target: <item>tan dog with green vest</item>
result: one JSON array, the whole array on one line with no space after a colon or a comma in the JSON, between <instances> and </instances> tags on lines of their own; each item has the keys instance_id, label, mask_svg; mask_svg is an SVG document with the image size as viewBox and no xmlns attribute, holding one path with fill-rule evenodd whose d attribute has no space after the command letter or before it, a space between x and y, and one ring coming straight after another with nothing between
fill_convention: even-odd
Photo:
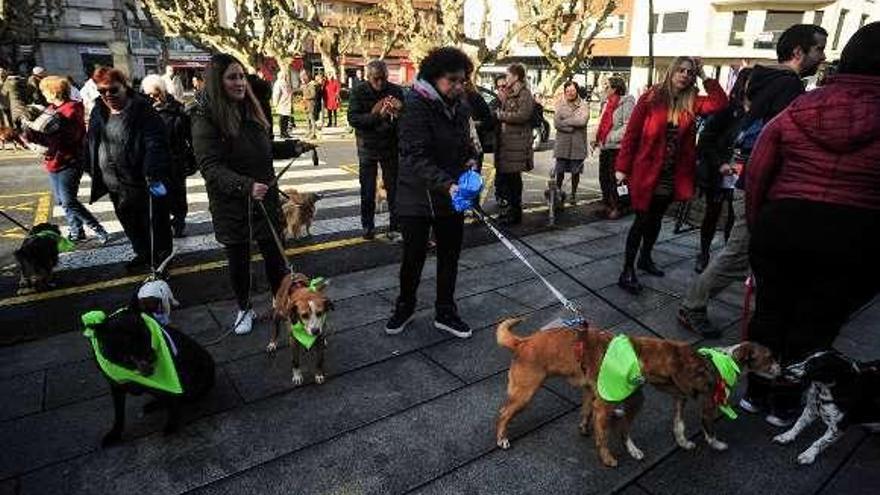
<instances>
[{"instance_id":1,"label":"tan dog with green vest","mask_svg":"<svg viewBox=\"0 0 880 495\"><path fill-rule=\"evenodd\" d=\"M715 438L713 424L719 408L725 406L730 385L725 383L713 359L699 352L686 343L647 337L621 337L592 326L560 327L538 331L527 337L518 337L510 330L522 319L507 319L497 326L497 343L515 353L508 375L508 399L500 411L496 427L496 444L503 449L510 447L506 429L512 418L525 407L546 379L551 376L563 376L572 384L584 389L580 430L583 435L589 434L591 422L599 457L605 466L614 467L619 463L609 448L609 437L613 421L621 409L620 432L629 455L639 461L645 456L630 437L631 426L643 403L640 385L645 382L674 397L676 402L673 430L677 443L686 450L695 446L685 437L682 411L687 397L702 398L702 427L707 440L712 448L723 449L727 446ZM740 372L754 371L769 374L778 373L779 366L765 347L753 343L745 342L718 352L720 360L725 354ZM617 357L630 355L630 363L605 363L607 354ZM612 376L619 371L620 380L606 379L604 375Z\"/></svg>"}]
</instances>

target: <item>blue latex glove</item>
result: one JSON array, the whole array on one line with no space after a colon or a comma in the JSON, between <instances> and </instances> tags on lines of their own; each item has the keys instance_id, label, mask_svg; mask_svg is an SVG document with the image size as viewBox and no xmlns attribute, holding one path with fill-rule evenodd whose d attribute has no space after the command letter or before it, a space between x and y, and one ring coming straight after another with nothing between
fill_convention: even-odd
<instances>
[{"instance_id":1,"label":"blue latex glove","mask_svg":"<svg viewBox=\"0 0 880 495\"><path fill-rule=\"evenodd\" d=\"M483 181L481 175L473 170L469 170L461 175L458 180L458 188L452 198L453 207L458 212L463 212L472 208L474 200L478 198L483 185Z\"/></svg>"},{"instance_id":2,"label":"blue latex glove","mask_svg":"<svg viewBox=\"0 0 880 495\"><path fill-rule=\"evenodd\" d=\"M167 193L167 189L161 181L152 181L149 185L149 190L151 195L157 198L164 197Z\"/></svg>"}]
</instances>

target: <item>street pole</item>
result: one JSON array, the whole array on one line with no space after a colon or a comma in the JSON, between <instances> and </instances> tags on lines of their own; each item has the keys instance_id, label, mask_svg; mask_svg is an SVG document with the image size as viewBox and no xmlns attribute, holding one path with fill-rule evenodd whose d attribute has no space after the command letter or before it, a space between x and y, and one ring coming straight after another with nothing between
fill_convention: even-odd
<instances>
[{"instance_id":1,"label":"street pole","mask_svg":"<svg viewBox=\"0 0 880 495\"><path fill-rule=\"evenodd\" d=\"M649 44L648 48L649 54L649 71L647 80L648 87L653 86L653 77L655 65L654 54L654 33L655 29L654 22L654 13L653 0L648 0L649 19L648 26L648 40Z\"/></svg>"}]
</instances>

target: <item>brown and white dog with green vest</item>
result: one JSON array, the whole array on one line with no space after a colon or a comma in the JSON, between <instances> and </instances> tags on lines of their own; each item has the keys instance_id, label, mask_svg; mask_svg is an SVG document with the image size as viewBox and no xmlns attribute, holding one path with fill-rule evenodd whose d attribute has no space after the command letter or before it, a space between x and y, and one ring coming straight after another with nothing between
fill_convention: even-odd
<instances>
[{"instance_id":1,"label":"brown and white dog with green vest","mask_svg":"<svg viewBox=\"0 0 880 495\"><path fill-rule=\"evenodd\" d=\"M612 426L618 426L629 455L639 461L645 456L630 437L631 425L645 401L640 389L641 383L648 383L673 396L676 401L676 413L673 428L677 442L684 448L693 448L685 436L681 411L687 398L701 398L713 406L704 408L704 429L707 439L715 439L711 426L720 404L713 401L719 374L711 360L703 356L686 343L656 338L616 336L610 332L585 324L578 327L558 327L540 330L525 338L515 335L511 330L522 319L508 319L497 325L497 344L511 350L514 355L508 375L507 401L500 411L496 427L496 444L504 450L511 446L506 432L511 419L525 407L546 379L552 376L561 376L584 390L579 430L586 436L592 431L600 459L606 466L613 467L619 463L608 447ZM729 351L741 370L778 371L778 366L766 348L752 343L742 343ZM606 362L606 355L629 357L629 362Z\"/></svg>"}]
</instances>

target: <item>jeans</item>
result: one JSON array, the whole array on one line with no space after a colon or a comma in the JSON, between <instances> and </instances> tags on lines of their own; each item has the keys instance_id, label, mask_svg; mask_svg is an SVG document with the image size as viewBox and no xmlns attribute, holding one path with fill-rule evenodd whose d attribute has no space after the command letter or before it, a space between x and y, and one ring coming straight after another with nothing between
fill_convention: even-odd
<instances>
[{"instance_id":1,"label":"jeans","mask_svg":"<svg viewBox=\"0 0 880 495\"><path fill-rule=\"evenodd\" d=\"M685 297L682 302L682 306L690 310L701 310L705 309L710 298L719 293L732 283L743 283L747 277L749 270L749 232L746 224L744 192L736 189L733 203L735 219L734 225L727 243L718 255L714 257L703 272L692 283Z\"/></svg>"},{"instance_id":2,"label":"jeans","mask_svg":"<svg viewBox=\"0 0 880 495\"><path fill-rule=\"evenodd\" d=\"M94 215L78 200L78 191L83 171L74 167L69 167L57 172L49 172L50 185L56 204L62 206L70 234L76 235L83 230L83 224L87 225L96 234L106 232Z\"/></svg>"},{"instance_id":3,"label":"jeans","mask_svg":"<svg viewBox=\"0 0 880 495\"><path fill-rule=\"evenodd\" d=\"M398 231L398 221L396 213L396 196L398 169L398 158L396 153L384 158L380 158L363 155L359 157L359 176L361 199L361 221L363 229L375 229L375 202L378 167L381 166L382 178L387 195L389 214L389 231Z\"/></svg>"},{"instance_id":4,"label":"jeans","mask_svg":"<svg viewBox=\"0 0 880 495\"><path fill-rule=\"evenodd\" d=\"M250 308L251 277L250 244L245 242L240 244L229 244L224 246L228 262L230 278L239 308L245 310ZM273 239L257 240L258 248L263 257L266 275L274 297L284 277L287 273L287 266Z\"/></svg>"},{"instance_id":5,"label":"jeans","mask_svg":"<svg viewBox=\"0 0 880 495\"><path fill-rule=\"evenodd\" d=\"M400 272L400 292L397 302L398 306L414 310L416 303L416 296L428 249L429 232L433 229L436 242L437 272L437 288L435 306L436 312L442 315L456 312L454 297L458 268L458 262L462 247L464 218L460 213L446 217L412 217L406 216L399 219L403 240L403 256Z\"/></svg>"},{"instance_id":6,"label":"jeans","mask_svg":"<svg viewBox=\"0 0 880 495\"><path fill-rule=\"evenodd\" d=\"M110 197L117 217L137 256L146 260L151 260L150 239L150 205L151 197L145 188L121 186L116 192L110 192ZM162 260L158 258L170 254L172 243L168 200L167 196L160 198L152 198L153 216L152 226L154 238L154 251L153 262L158 265Z\"/></svg>"},{"instance_id":7,"label":"jeans","mask_svg":"<svg viewBox=\"0 0 880 495\"><path fill-rule=\"evenodd\" d=\"M630 269L634 267L635 259L640 247L642 259L650 259L651 252L661 230L663 215L672 201L671 196L659 196L655 195L652 199L648 212L636 212L634 221L627 237L626 246L625 262L624 269Z\"/></svg>"}]
</instances>

